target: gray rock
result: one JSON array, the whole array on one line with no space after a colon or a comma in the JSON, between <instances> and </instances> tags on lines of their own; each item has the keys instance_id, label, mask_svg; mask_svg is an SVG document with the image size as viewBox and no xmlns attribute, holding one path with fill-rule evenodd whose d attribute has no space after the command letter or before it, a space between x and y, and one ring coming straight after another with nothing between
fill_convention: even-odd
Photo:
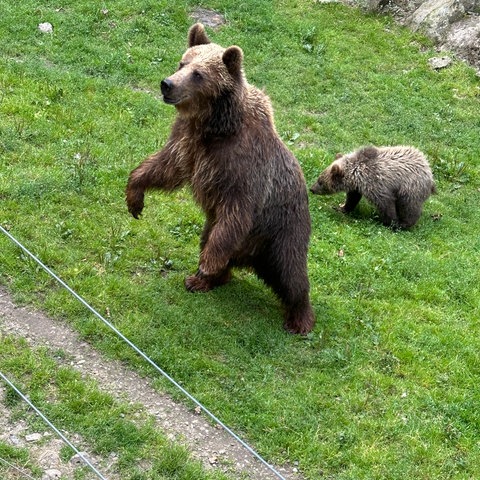
<instances>
[{"instance_id":1,"label":"gray rock","mask_svg":"<svg viewBox=\"0 0 480 480\"><path fill-rule=\"evenodd\" d=\"M53 32L53 28L52 24L48 22L43 22L45 23L41 23L38 25L38 29L43 33L51 33Z\"/></svg>"},{"instance_id":2,"label":"gray rock","mask_svg":"<svg viewBox=\"0 0 480 480\"><path fill-rule=\"evenodd\" d=\"M422 32L434 41L438 48L445 51L450 51L476 68L480 76L480 0L429 0L425 1L415 0L343 0L343 3L357 6L381 13L391 14L399 23L409 26L412 30Z\"/></svg>"},{"instance_id":3,"label":"gray rock","mask_svg":"<svg viewBox=\"0 0 480 480\"><path fill-rule=\"evenodd\" d=\"M446 41L442 43L442 48L450 49L456 52L459 56L478 68L480 68L480 17L476 16L471 16L465 18L458 22L452 25L447 35Z\"/></svg>"},{"instance_id":4,"label":"gray rock","mask_svg":"<svg viewBox=\"0 0 480 480\"><path fill-rule=\"evenodd\" d=\"M452 58L446 56L444 57L434 57L429 59L428 61L430 65L433 69L437 70L448 67L452 62Z\"/></svg>"},{"instance_id":5,"label":"gray rock","mask_svg":"<svg viewBox=\"0 0 480 480\"><path fill-rule=\"evenodd\" d=\"M49 469L45 471L42 477L42 480L54 480L61 479L62 475L62 474L59 470L55 469Z\"/></svg>"},{"instance_id":6,"label":"gray rock","mask_svg":"<svg viewBox=\"0 0 480 480\"><path fill-rule=\"evenodd\" d=\"M190 16L195 19L195 21L203 23L203 24L212 28L217 28L225 24L226 20L224 16L220 13L213 10L208 9L200 7L196 7Z\"/></svg>"},{"instance_id":7,"label":"gray rock","mask_svg":"<svg viewBox=\"0 0 480 480\"><path fill-rule=\"evenodd\" d=\"M25 440L28 442L37 442L43 438L42 434L38 433L32 433L34 434L29 434L25 436Z\"/></svg>"},{"instance_id":8,"label":"gray rock","mask_svg":"<svg viewBox=\"0 0 480 480\"><path fill-rule=\"evenodd\" d=\"M411 16L407 19L407 23L414 31L421 30L425 32L428 36L437 42L443 41L446 37L447 32L451 24L463 18L465 14L465 8L461 0L431 0L423 2L421 6L415 10Z\"/></svg>"}]
</instances>

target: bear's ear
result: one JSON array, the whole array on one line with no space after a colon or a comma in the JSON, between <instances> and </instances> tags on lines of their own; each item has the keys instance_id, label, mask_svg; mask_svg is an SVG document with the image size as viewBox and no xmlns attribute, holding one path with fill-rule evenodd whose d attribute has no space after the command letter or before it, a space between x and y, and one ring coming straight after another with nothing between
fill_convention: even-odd
<instances>
[{"instance_id":1,"label":"bear's ear","mask_svg":"<svg viewBox=\"0 0 480 480\"><path fill-rule=\"evenodd\" d=\"M361 149L358 153L358 157L360 161L364 162L374 160L378 155L378 149L374 146L369 146Z\"/></svg>"},{"instance_id":2,"label":"bear's ear","mask_svg":"<svg viewBox=\"0 0 480 480\"><path fill-rule=\"evenodd\" d=\"M331 168L330 170L331 178L334 182L338 182L342 180L344 175L344 173L343 169L338 163L334 163Z\"/></svg>"},{"instance_id":3,"label":"bear's ear","mask_svg":"<svg viewBox=\"0 0 480 480\"><path fill-rule=\"evenodd\" d=\"M229 72L232 76L237 76L241 73L243 58L243 52L240 47L236 46L232 46L227 48L223 54L222 59L227 68Z\"/></svg>"},{"instance_id":4,"label":"bear's ear","mask_svg":"<svg viewBox=\"0 0 480 480\"><path fill-rule=\"evenodd\" d=\"M338 159L342 157L344 155L340 153L336 153L335 158L336 159Z\"/></svg>"},{"instance_id":5,"label":"bear's ear","mask_svg":"<svg viewBox=\"0 0 480 480\"><path fill-rule=\"evenodd\" d=\"M188 36L188 48L199 45L207 44L211 43L205 31L204 25L200 23L196 23L189 29Z\"/></svg>"}]
</instances>

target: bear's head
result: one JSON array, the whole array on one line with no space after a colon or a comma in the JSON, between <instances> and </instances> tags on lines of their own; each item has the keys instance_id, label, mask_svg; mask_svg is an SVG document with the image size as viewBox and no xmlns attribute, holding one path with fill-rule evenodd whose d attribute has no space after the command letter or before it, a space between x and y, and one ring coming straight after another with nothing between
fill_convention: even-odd
<instances>
[{"instance_id":1,"label":"bear's head","mask_svg":"<svg viewBox=\"0 0 480 480\"><path fill-rule=\"evenodd\" d=\"M161 82L161 88L164 102L175 106L180 114L189 116L212 115L212 109L218 108L218 103L228 102L230 98L242 90L246 83L242 69L243 51L237 46L232 46L226 49L210 41L202 24L197 23L191 27L188 33L188 48L184 54L175 73ZM218 116L219 112L214 113Z\"/></svg>"},{"instance_id":2,"label":"bear's head","mask_svg":"<svg viewBox=\"0 0 480 480\"><path fill-rule=\"evenodd\" d=\"M312 193L321 195L338 193L345 190L344 179L344 168L345 168L343 155L337 154L334 162L322 172L315 183L311 186L310 190Z\"/></svg>"}]
</instances>

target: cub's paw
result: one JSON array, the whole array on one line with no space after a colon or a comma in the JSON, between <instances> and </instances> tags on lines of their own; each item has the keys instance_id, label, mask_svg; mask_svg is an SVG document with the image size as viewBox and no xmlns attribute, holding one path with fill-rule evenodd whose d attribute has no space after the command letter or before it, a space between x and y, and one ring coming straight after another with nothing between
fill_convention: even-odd
<instances>
[{"instance_id":1,"label":"cub's paw","mask_svg":"<svg viewBox=\"0 0 480 480\"><path fill-rule=\"evenodd\" d=\"M346 208L346 206L345 204L341 204L337 206L334 206L333 208L334 210L344 214L346 214L350 213L350 210Z\"/></svg>"}]
</instances>

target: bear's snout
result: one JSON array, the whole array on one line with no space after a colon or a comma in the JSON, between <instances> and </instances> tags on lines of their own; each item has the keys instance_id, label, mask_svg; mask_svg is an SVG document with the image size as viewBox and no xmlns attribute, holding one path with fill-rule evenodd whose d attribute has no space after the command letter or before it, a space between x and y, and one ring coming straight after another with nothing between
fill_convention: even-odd
<instances>
[{"instance_id":1,"label":"bear's snout","mask_svg":"<svg viewBox=\"0 0 480 480\"><path fill-rule=\"evenodd\" d=\"M178 86L171 77L162 80L160 86L163 97L163 101L168 104L173 105L178 105L182 99L179 95L179 91Z\"/></svg>"},{"instance_id":2,"label":"bear's snout","mask_svg":"<svg viewBox=\"0 0 480 480\"><path fill-rule=\"evenodd\" d=\"M173 82L168 77L161 82L161 91L163 95L168 95L171 91L173 87Z\"/></svg>"}]
</instances>

